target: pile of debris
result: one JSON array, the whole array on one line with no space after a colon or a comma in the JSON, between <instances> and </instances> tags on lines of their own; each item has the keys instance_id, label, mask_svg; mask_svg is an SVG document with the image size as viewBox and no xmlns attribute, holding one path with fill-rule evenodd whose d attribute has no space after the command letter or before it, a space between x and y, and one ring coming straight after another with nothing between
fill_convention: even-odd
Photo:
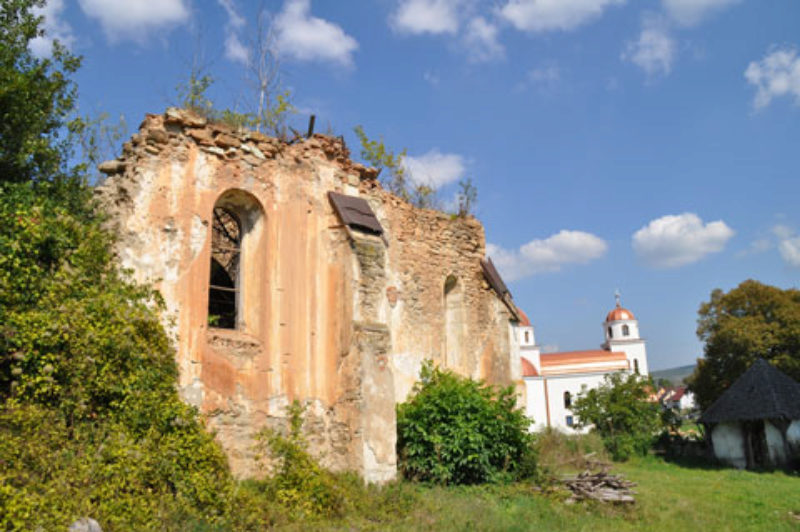
<instances>
[{"instance_id":1,"label":"pile of debris","mask_svg":"<svg viewBox=\"0 0 800 532\"><path fill-rule=\"evenodd\" d=\"M562 483L572 492L572 496L568 499L568 503L583 500L594 500L602 502L625 503L634 503L634 493L631 488L635 486L635 483L624 479L619 475L608 474L608 467L603 467L600 471L592 473L589 469L575 476L562 479Z\"/></svg>"}]
</instances>

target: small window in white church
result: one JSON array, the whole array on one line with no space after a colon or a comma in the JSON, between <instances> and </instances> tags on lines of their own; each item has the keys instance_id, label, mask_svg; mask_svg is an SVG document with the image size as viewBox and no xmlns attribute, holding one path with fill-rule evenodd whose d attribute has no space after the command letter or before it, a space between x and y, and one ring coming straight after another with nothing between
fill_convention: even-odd
<instances>
[{"instance_id":1,"label":"small window in white church","mask_svg":"<svg viewBox=\"0 0 800 532\"><path fill-rule=\"evenodd\" d=\"M571 406L571 394L569 391L565 391L564 394L564 407L566 408L570 408Z\"/></svg>"},{"instance_id":2,"label":"small window in white church","mask_svg":"<svg viewBox=\"0 0 800 532\"><path fill-rule=\"evenodd\" d=\"M530 339L530 333L529 331L525 331L524 335L524 339L525 343L529 343Z\"/></svg>"},{"instance_id":3,"label":"small window in white church","mask_svg":"<svg viewBox=\"0 0 800 532\"><path fill-rule=\"evenodd\" d=\"M574 425L574 419L572 415L568 415L567 417L566 415L566 425L569 427L573 427Z\"/></svg>"},{"instance_id":4,"label":"small window in white church","mask_svg":"<svg viewBox=\"0 0 800 532\"><path fill-rule=\"evenodd\" d=\"M608 327L608 334L609 338L613 338L613 334L612 329L611 327Z\"/></svg>"},{"instance_id":5,"label":"small window in white church","mask_svg":"<svg viewBox=\"0 0 800 532\"><path fill-rule=\"evenodd\" d=\"M640 374L639 365L638 359L634 359L634 370L636 374Z\"/></svg>"},{"instance_id":6,"label":"small window in white church","mask_svg":"<svg viewBox=\"0 0 800 532\"><path fill-rule=\"evenodd\" d=\"M626 324L622 326L622 335L625 336L629 336L630 332L629 330L629 326Z\"/></svg>"}]
</instances>

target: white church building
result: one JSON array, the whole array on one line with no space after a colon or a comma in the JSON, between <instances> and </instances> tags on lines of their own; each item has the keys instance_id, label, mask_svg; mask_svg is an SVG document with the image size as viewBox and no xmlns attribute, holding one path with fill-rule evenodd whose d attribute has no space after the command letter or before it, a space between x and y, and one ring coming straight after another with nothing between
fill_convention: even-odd
<instances>
[{"instance_id":1,"label":"white church building","mask_svg":"<svg viewBox=\"0 0 800 532\"><path fill-rule=\"evenodd\" d=\"M607 374L619 371L635 372L647 377L648 371L645 342L640 336L638 322L630 311L622 307L617 293L615 308L608 313L603 324L605 340L600 349L566 352L542 353L535 340L534 329L526 315L521 311L521 319L514 328L515 343L519 349L526 415L535 420L530 430L537 431L549 427L572 432L578 420L571 411L572 404L579 394L602 383Z\"/></svg>"}]
</instances>

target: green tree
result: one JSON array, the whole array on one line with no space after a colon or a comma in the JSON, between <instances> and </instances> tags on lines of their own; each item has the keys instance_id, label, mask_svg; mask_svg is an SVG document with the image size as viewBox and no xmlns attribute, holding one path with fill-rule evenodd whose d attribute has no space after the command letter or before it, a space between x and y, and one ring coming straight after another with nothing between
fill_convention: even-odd
<instances>
[{"instance_id":1,"label":"green tree","mask_svg":"<svg viewBox=\"0 0 800 532\"><path fill-rule=\"evenodd\" d=\"M361 145L361 158L382 173L381 182L389 191L407 201L412 202L412 186L406 169L402 163L407 154L406 148L397 154L385 145L383 138L373 140L367 136L362 126L358 125L353 129Z\"/></svg>"},{"instance_id":2,"label":"green tree","mask_svg":"<svg viewBox=\"0 0 800 532\"><path fill-rule=\"evenodd\" d=\"M471 179L467 178L459 181L459 191L457 195L457 210L456 214L460 217L465 217L473 213L477 200L477 189L473 184Z\"/></svg>"},{"instance_id":3,"label":"green tree","mask_svg":"<svg viewBox=\"0 0 800 532\"><path fill-rule=\"evenodd\" d=\"M73 177L66 168L72 148L67 134L75 104L76 87L69 76L79 68L80 58L76 57L56 41L50 58L36 58L27 47L31 40L43 34L40 24L41 20L32 14L31 8L44 6L45 0L4 0L0 5L0 182L30 183L43 181L62 182Z\"/></svg>"},{"instance_id":4,"label":"green tree","mask_svg":"<svg viewBox=\"0 0 800 532\"><path fill-rule=\"evenodd\" d=\"M702 304L699 310L697 335L705 344L703 358L699 359L695 371L689 379L689 388L695 395L699 406L704 409L711 405L757 358L764 358L795 379L800 380L800 291L794 288L785 290L752 280L748 280L726 293L719 289L714 290L709 301Z\"/></svg>"},{"instance_id":5,"label":"green tree","mask_svg":"<svg viewBox=\"0 0 800 532\"><path fill-rule=\"evenodd\" d=\"M176 388L177 370L169 341L158 317L162 304L153 290L132 283L113 261L112 237L103 227L103 215L96 208L85 177L85 165L69 166L77 131L86 124L74 120L75 86L68 78L80 62L56 43L52 60L32 57L26 43L42 32L30 9L43 3L36 0L10 0L0 6L0 115L12 122L0 121L0 529L57 530L81 515L92 515L113 529L156 529L170 511L215 523L228 512L232 482L223 453L206 432L195 411L180 400Z\"/></svg>"},{"instance_id":6,"label":"green tree","mask_svg":"<svg viewBox=\"0 0 800 532\"><path fill-rule=\"evenodd\" d=\"M221 108L211 99L210 90L217 80L212 72L211 65L205 58L202 41L203 32L200 28L195 29L195 43L191 60L188 63L188 72L175 88L178 106L188 109L213 121L220 122L237 129L253 129L284 139L288 137L288 127L287 122L290 116L296 113L296 109L291 102L291 91L282 88L280 80L280 69L271 28L268 11L262 4L256 17L255 37L247 49L247 58L246 62L247 74L244 81L253 90L250 98L244 98L244 108L251 110L242 112L238 104L231 108Z\"/></svg>"},{"instance_id":7,"label":"green tree","mask_svg":"<svg viewBox=\"0 0 800 532\"><path fill-rule=\"evenodd\" d=\"M635 374L616 372L606 376L603 384L580 395L574 403L572 409L578 420L577 427L589 427L600 435L606 448L615 460L626 460L634 454L646 454L662 425L659 403L649 401L651 385L649 381Z\"/></svg>"},{"instance_id":8,"label":"green tree","mask_svg":"<svg viewBox=\"0 0 800 532\"><path fill-rule=\"evenodd\" d=\"M459 376L448 370L443 371L426 362L409 399L397 407L397 418L399 467L406 478L443 484L475 484L532 475L535 471L535 459L532 448L532 438L528 431L530 421L516 405L516 396L512 388L500 388Z\"/></svg>"}]
</instances>

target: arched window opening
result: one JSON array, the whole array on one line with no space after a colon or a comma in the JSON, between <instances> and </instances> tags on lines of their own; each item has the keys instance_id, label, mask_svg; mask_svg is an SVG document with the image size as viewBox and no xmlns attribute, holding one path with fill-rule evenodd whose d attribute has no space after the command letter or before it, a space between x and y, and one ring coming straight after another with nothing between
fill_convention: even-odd
<instances>
[{"instance_id":1,"label":"arched window opening","mask_svg":"<svg viewBox=\"0 0 800 532\"><path fill-rule=\"evenodd\" d=\"M564 407L567 408L571 408L571 394L569 391L565 391L563 396L564 400Z\"/></svg>"},{"instance_id":2,"label":"arched window opening","mask_svg":"<svg viewBox=\"0 0 800 532\"><path fill-rule=\"evenodd\" d=\"M622 327L622 335L625 336L629 336L630 332L629 327L626 323Z\"/></svg>"},{"instance_id":3,"label":"arched window opening","mask_svg":"<svg viewBox=\"0 0 800 532\"><path fill-rule=\"evenodd\" d=\"M636 374L640 374L639 365L638 359L634 359L634 371Z\"/></svg>"},{"instance_id":4,"label":"arched window opening","mask_svg":"<svg viewBox=\"0 0 800 532\"><path fill-rule=\"evenodd\" d=\"M237 317L240 283L240 266L242 235L242 226L237 216L229 210L221 207L215 207L213 211L211 254L211 263L209 287L208 320L210 326L229 329L235 329L237 325Z\"/></svg>"},{"instance_id":5,"label":"arched window opening","mask_svg":"<svg viewBox=\"0 0 800 532\"><path fill-rule=\"evenodd\" d=\"M445 327L444 336L444 344L445 364L449 367L457 367L461 359L463 344L465 322L464 318L463 297L463 291L460 283L457 277L450 275L445 281L443 290L444 304L444 323Z\"/></svg>"},{"instance_id":6,"label":"arched window opening","mask_svg":"<svg viewBox=\"0 0 800 532\"><path fill-rule=\"evenodd\" d=\"M240 330L258 336L265 322L263 315L264 302L267 295L265 284L266 243L265 238L266 215L258 199L248 192L238 189L229 189L219 196L211 212L210 263L208 295L208 310L207 323L209 327Z\"/></svg>"},{"instance_id":7,"label":"arched window opening","mask_svg":"<svg viewBox=\"0 0 800 532\"><path fill-rule=\"evenodd\" d=\"M530 333L529 331L525 331L524 336L524 340L526 344L530 342Z\"/></svg>"},{"instance_id":8,"label":"arched window opening","mask_svg":"<svg viewBox=\"0 0 800 532\"><path fill-rule=\"evenodd\" d=\"M609 338L613 338L613 334L612 329L610 326L607 328L608 336Z\"/></svg>"}]
</instances>

